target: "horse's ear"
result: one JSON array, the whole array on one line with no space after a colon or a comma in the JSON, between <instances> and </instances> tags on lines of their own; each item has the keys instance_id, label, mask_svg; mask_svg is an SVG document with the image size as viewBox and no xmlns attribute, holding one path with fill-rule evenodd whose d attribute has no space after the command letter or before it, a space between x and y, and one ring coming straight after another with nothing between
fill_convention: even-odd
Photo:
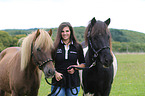
<instances>
[{"instance_id":1,"label":"horse's ear","mask_svg":"<svg viewBox=\"0 0 145 96\"><path fill-rule=\"evenodd\" d=\"M36 35L36 39L40 34L40 29L38 29Z\"/></svg>"},{"instance_id":2,"label":"horse's ear","mask_svg":"<svg viewBox=\"0 0 145 96\"><path fill-rule=\"evenodd\" d=\"M109 25L111 21L111 19L109 18L104 22L108 25Z\"/></svg>"},{"instance_id":3,"label":"horse's ear","mask_svg":"<svg viewBox=\"0 0 145 96\"><path fill-rule=\"evenodd\" d=\"M91 21L91 24L93 27L96 22L95 16Z\"/></svg>"},{"instance_id":4,"label":"horse's ear","mask_svg":"<svg viewBox=\"0 0 145 96\"><path fill-rule=\"evenodd\" d=\"M52 34L52 30L51 28L48 32L51 37Z\"/></svg>"}]
</instances>

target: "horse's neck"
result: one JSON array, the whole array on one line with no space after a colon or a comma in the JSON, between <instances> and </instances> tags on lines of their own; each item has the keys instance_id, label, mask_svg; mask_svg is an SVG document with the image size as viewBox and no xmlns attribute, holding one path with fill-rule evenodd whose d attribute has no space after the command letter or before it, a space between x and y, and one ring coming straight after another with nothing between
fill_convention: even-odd
<instances>
[{"instance_id":1,"label":"horse's neck","mask_svg":"<svg viewBox=\"0 0 145 96\"><path fill-rule=\"evenodd\" d=\"M27 72L31 72L32 73L37 71L38 69L39 68L35 65L37 64L34 64L34 63L31 58L30 61L27 66L26 69Z\"/></svg>"},{"instance_id":2,"label":"horse's neck","mask_svg":"<svg viewBox=\"0 0 145 96\"><path fill-rule=\"evenodd\" d=\"M98 61L96 57L95 60L96 58L95 62L93 59L94 53L92 49L88 47L87 46L85 50L84 48L84 54L86 50L85 58L86 64L87 67L91 66L94 62L98 64L96 65L94 66L96 67L100 65L99 62L96 61Z\"/></svg>"},{"instance_id":3,"label":"horse's neck","mask_svg":"<svg viewBox=\"0 0 145 96\"><path fill-rule=\"evenodd\" d=\"M31 58L27 65L25 69L23 70L20 69L21 71L22 76L27 79L34 78L34 76L38 76L38 69L36 65L34 64L33 63Z\"/></svg>"},{"instance_id":4,"label":"horse's neck","mask_svg":"<svg viewBox=\"0 0 145 96\"><path fill-rule=\"evenodd\" d=\"M93 58L92 51L89 49L87 49L85 56L86 66L90 67L89 66L93 63L92 56Z\"/></svg>"}]
</instances>

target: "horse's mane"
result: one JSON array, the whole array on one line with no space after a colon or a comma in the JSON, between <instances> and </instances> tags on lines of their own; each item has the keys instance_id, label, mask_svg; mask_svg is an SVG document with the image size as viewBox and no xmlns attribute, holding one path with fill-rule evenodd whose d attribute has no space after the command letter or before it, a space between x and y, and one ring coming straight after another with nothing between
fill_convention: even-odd
<instances>
[{"instance_id":1,"label":"horse's mane","mask_svg":"<svg viewBox=\"0 0 145 96\"><path fill-rule=\"evenodd\" d=\"M31 46L34 41L34 43L33 47L36 49L38 48L42 48L45 50L43 51L51 50L53 47L53 42L49 34L47 34L49 33L45 31L41 29L40 28L40 33L38 37L36 37L36 35L37 31L33 32L33 33L28 35L28 36L23 39L21 47L21 70L24 70L27 66L30 60L31 56Z\"/></svg>"},{"instance_id":2,"label":"horse's mane","mask_svg":"<svg viewBox=\"0 0 145 96\"><path fill-rule=\"evenodd\" d=\"M111 40L112 40L110 31L109 30L107 25L103 22L98 20L98 22L97 20L92 29L92 30L94 33L91 34L96 34L95 32L105 32L105 29L106 31L110 37L109 42L110 46L110 50L112 50L112 45ZM87 37L89 29L91 25L91 20L86 28L85 33L85 37L84 35L85 39L85 43L87 47L88 45L88 37ZM96 35L92 35L94 36ZM96 31L93 31L94 30Z\"/></svg>"}]
</instances>

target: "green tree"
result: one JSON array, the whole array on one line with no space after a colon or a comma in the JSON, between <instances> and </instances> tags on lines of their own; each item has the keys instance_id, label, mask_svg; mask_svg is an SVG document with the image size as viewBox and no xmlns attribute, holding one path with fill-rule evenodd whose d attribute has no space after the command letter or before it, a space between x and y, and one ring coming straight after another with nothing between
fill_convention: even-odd
<instances>
[{"instance_id":1,"label":"green tree","mask_svg":"<svg viewBox=\"0 0 145 96\"><path fill-rule=\"evenodd\" d=\"M0 31L0 43L2 43L5 47L9 47L13 41L11 36L6 32L4 31Z\"/></svg>"}]
</instances>

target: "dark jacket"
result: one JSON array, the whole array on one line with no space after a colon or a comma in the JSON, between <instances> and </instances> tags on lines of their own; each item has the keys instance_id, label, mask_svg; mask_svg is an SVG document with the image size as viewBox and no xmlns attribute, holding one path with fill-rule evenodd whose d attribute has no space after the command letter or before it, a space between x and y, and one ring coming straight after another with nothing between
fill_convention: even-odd
<instances>
[{"instance_id":1,"label":"dark jacket","mask_svg":"<svg viewBox=\"0 0 145 96\"><path fill-rule=\"evenodd\" d=\"M85 64L85 62L82 46L79 44L75 44L75 46L72 42L69 46L68 54L66 56L65 51L66 53L65 48L64 46L66 45L62 42L60 42L58 47L56 51L55 60L55 65L56 71L62 73L64 77L62 78L64 78L63 81L64 79L63 85L61 81L57 82L54 76L53 80L52 78L52 83L58 82L56 84L56 86L61 86L67 88L72 88L80 86L80 81L79 74L78 70L75 70L74 74L69 74L67 71L67 67L69 67L71 65L77 65L77 59L79 63L79 64L83 64L81 63Z\"/></svg>"}]
</instances>

